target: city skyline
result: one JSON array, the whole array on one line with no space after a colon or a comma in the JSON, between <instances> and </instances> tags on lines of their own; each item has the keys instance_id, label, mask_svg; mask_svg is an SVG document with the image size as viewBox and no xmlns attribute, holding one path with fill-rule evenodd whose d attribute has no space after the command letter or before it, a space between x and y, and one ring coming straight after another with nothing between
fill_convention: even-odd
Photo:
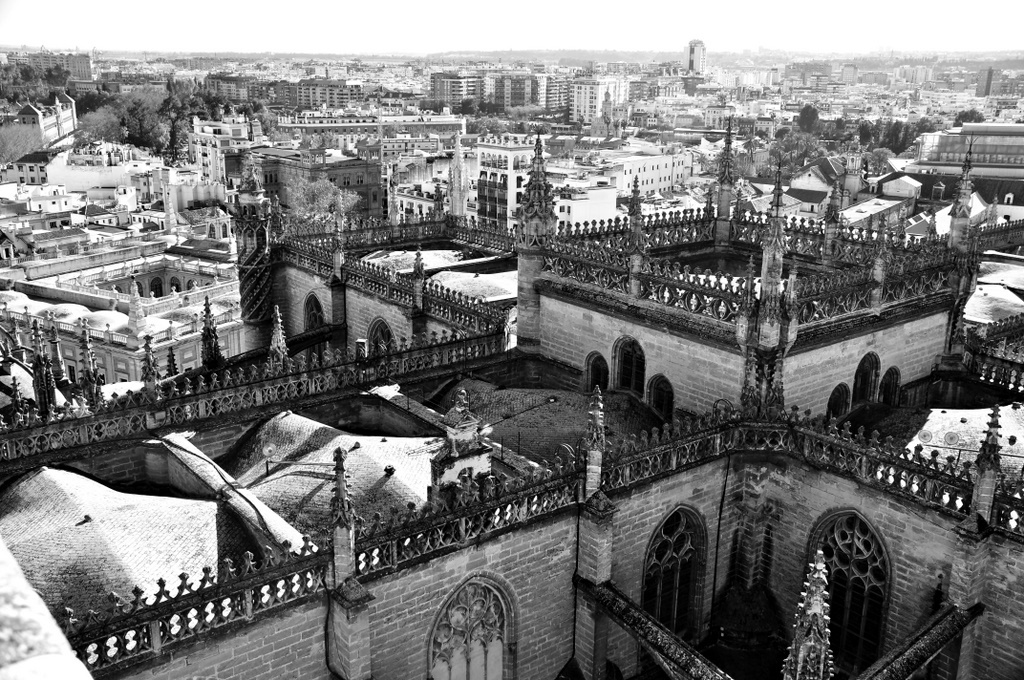
<instances>
[{"instance_id":1,"label":"city skyline","mask_svg":"<svg viewBox=\"0 0 1024 680\"><path fill-rule=\"evenodd\" d=\"M422 6L402 2L384 17L378 16L375 6L307 3L291 14L264 0L248 2L245 11L226 18L231 30L218 32L181 30L152 30L169 18L151 10L145 15L125 12L123 5L104 0L89 3L91 13L103 26L103 31L83 33L79 22L38 21L38 5L24 0L8 0L0 5L0 44L30 49L118 51L329 54L421 55L460 51L553 50L685 51L690 39L703 39L710 53L765 49L806 53L865 54L890 51L931 53L1021 51L1009 32L994 34L986 30L965 34L947 13L921 13L917 7L892 5L883 20L871 23L865 15L863 31L839 32L836 28L850 25L851 13L834 4L815 8L809 25L781 12L759 17L764 5L747 2L731 5L730 16L748 17L742 25L731 22L714 6L671 7L657 14L638 14L625 26L609 12L587 11L572 16L573 30L553 33L544 27L561 23L561 15L552 14L550 4L529 0L519 4L510 17L466 3L445 3L445 12L422 10ZM214 20L207 12L208 5L194 0L183 0L172 5L184 28ZM55 0L46 6L50 16L78 16L82 4L65 0ZM987 16L1013 10L1008 1L987 3ZM339 27L316 35L309 27ZM515 17L522 17L521 30L516 30ZM376 23L381 30L364 30Z\"/></svg>"}]
</instances>

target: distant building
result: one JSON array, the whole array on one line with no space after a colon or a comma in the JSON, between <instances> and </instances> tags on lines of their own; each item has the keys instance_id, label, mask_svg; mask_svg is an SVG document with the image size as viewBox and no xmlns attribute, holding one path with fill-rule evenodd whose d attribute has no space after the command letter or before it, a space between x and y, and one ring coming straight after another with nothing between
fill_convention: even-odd
<instances>
[{"instance_id":1,"label":"distant building","mask_svg":"<svg viewBox=\"0 0 1024 680\"><path fill-rule=\"evenodd\" d=\"M613 104L620 104L628 101L629 93L629 87L628 82L621 78L609 76L578 78L572 82L570 91L569 118L571 122L589 123L601 114L606 93L609 95Z\"/></svg>"},{"instance_id":2,"label":"distant building","mask_svg":"<svg viewBox=\"0 0 1024 680\"><path fill-rule=\"evenodd\" d=\"M245 148L264 143L265 139L260 121L256 119L247 120L244 116L229 116L220 121L203 121L194 116L192 123L192 130L188 135L188 150L190 162L199 165L204 176L215 181L226 182L223 149Z\"/></svg>"},{"instance_id":3,"label":"distant building","mask_svg":"<svg viewBox=\"0 0 1024 680\"><path fill-rule=\"evenodd\" d=\"M38 52L22 55L14 60L27 64L42 74L49 68L60 67L70 72L70 78L80 80L92 80L91 58L89 54L64 54L48 52Z\"/></svg>"},{"instance_id":4,"label":"distant building","mask_svg":"<svg viewBox=\"0 0 1024 680\"><path fill-rule=\"evenodd\" d=\"M976 173L982 176L1024 179L1024 124L996 123L966 123L961 127L922 135L917 157L907 167L905 172L912 173L956 174L964 161L969 147L972 151L972 163Z\"/></svg>"},{"instance_id":5,"label":"distant building","mask_svg":"<svg viewBox=\"0 0 1024 680\"><path fill-rule=\"evenodd\" d=\"M242 153L251 151L256 165L261 172L264 189L269 196L277 196L286 207L289 203L288 187L290 180L299 179L310 181L326 179L339 188L354 192L362 198L361 209L365 215L380 217L382 212L381 164L377 162L332 154L325 149L305 149L301 150L264 147L257 147L250 150L225 151L225 164L228 181L234 187L240 186L242 174Z\"/></svg>"},{"instance_id":6,"label":"distant building","mask_svg":"<svg viewBox=\"0 0 1024 680\"><path fill-rule=\"evenodd\" d=\"M502 227L511 230L515 223L515 215L523 197L523 190L528 178L535 145L532 140L522 135L506 135L490 137L480 137L476 147L479 171L477 184L478 206L478 223L492 227Z\"/></svg>"},{"instance_id":7,"label":"distant building","mask_svg":"<svg viewBox=\"0 0 1024 680\"><path fill-rule=\"evenodd\" d=\"M75 100L63 93L55 95L53 105L26 104L13 119L14 123L32 126L39 130L44 143L49 143L73 133L77 126L77 118Z\"/></svg>"},{"instance_id":8,"label":"distant building","mask_svg":"<svg viewBox=\"0 0 1024 680\"><path fill-rule=\"evenodd\" d=\"M544 105L545 101L545 93L540 90L546 89L546 83L533 74L511 74L497 76L494 81L494 102L506 109L513 107Z\"/></svg>"},{"instance_id":9,"label":"distant building","mask_svg":"<svg viewBox=\"0 0 1024 680\"><path fill-rule=\"evenodd\" d=\"M299 80L296 89L296 105L300 108L310 109L325 106L329 108L343 108L363 99L363 88L361 83L351 82L344 80L316 79Z\"/></svg>"},{"instance_id":10,"label":"distant building","mask_svg":"<svg viewBox=\"0 0 1024 680\"><path fill-rule=\"evenodd\" d=\"M841 79L844 84L856 84L858 81L858 68L856 64L846 63L848 64L843 64L841 72Z\"/></svg>"},{"instance_id":11,"label":"distant building","mask_svg":"<svg viewBox=\"0 0 1024 680\"><path fill-rule=\"evenodd\" d=\"M707 68L707 60L705 44L702 40L691 40L689 44L688 55L688 70L693 73L700 75L705 73Z\"/></svg>"},{"instance_id":12,"label":"distant building","mask_svg":"<svg viewBox=\"0 0 1024 680\"><path fill-rule=\"evenodd\" d=\"M457 106L465 99L482 97L484 93L484 80L482 76L471 74L462 74L447 72L431 74L430 87L430 99L442 102L446 105Z\"/></svg>"}]
</instances>

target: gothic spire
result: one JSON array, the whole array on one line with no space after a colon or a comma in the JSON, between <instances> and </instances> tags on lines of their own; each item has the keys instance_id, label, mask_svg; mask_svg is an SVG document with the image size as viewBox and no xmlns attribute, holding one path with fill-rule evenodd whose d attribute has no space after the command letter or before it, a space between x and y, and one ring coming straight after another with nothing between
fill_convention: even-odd
<instances>
[{"instance_id":1,"label":"gothic spire","mask_svg":"<svg viewBox=\"0 0 1024 680\"><path fill-rule=\"evenodd\" d=\"M734 174L732 146L732 131L731 127L732 121L732 116L728 117L724 148L720 155L718 180L720 184L734 184Z\"/></svg>"},{"instance_id":2,"label":"gothic spire","mask_svg":"<svg viewBox=\"0 0 1024 680\"><path fill-rule=\"evenodd\" d=\"M81 366L77 382L86 403L93 408L102 403L101 380L94 352L92 348L90 332L86 323L83 318L80 322L81 338L79 343Z\"/></svg>"},{"instance_id":3,"label":"gothic spire","mask_svg":"<svg viewBox=\"0 0 1024 680\"><path fill-rule=\"evenodd\" d=\"M628 206L628 215L630 220L630 224L634 232L642 231L643 217L642 218L641 195L639 185L639 174L634 176L634 180Z\"/></svg>"},{"instance_id":4,"label":"gothic spire","mask_svg":"<svg viewBox=\"0 0 1024 680\"><path fill-rule=\"evenodd\" d=\"M795 634L783 667L783 680L829 680L834 672L831 650L829 644L829 611L826 570L823 552L818 549L814 561L810 566L808 577L796 614Z\"/></svg>"},{"instance_id":5,"label":"gothic spire","mask_svg":"<svg viewBox=\"0 0 1024 680\"><path fill-rule=\"evenodd\" d=\"M159 377L159 373L157 363L152 346L152 336L148 334L144 338L144 352L141 369L141 378L147 388L154 388Z\"/></svg>"},{"instance_id":6,"label":"gothic spire","mask_svg":"<svg viewBox=\"0 0 1024 680\"><path fill-rule=\"evenodd\" d=\"M247 150L243 152L241 162L241 179L239 189L239 193L258 194L263 193L263 186L258 169L252 155L251 151Z\"/></svg>"},{"instance_id":7,"label":"gothic spire","mask_svg":"<svg viewBox=\"0 0 1024 680\"><path fill-rule=\"evenodd\" d=\"M220 368L223 364L225 360L219 342L218 332L215 324L209 299L207 295L204 302L203 319L203 326L201 338L202 347L201 348L203 365L208 368L215 369Z\"/></svg>"},{"instance_id":8,"label":"gothic spire","mask_svg":"<svg viewBox=\"0 0 1024 680\"><path fill-rule=\"evenodd\" d=\"M993 469L997 471L1000 469L1000 454L1001 446L999 442L1000 435L999 434L1000 425L999 420L999 405L992 408L985 438L982 442L979 453L975 461L975 465L979 471L987 469Z\"/></svg>"},{"instance_id":9,"label":"gothic spire","mask_svg":"<svg viewBox=\"0 0 1024 680\"><path fill-rule=\"evenodd\" d=\"M280 312L279 307L275 304L272 315L272 322L269 355L271 362L277 365L282 364L288 355L287 345Z\"/></svg>"},{"instance_id":10,"label":"gothic spire","mask_svg":"<svg viewBox=\"0 0 1024 680\"><path fill-rule=\"evenodd\" d=\"M539 133L536 137L534 157L525 189L525 200L521 207L520 222L528 218L554 219L553 200L551 193L551 187L546 178L546 169L543 154L543 143Z\"/></svg>"},{"instance_id":11,"label":"gothic spire","mask_svg":"<svg viewBox=\"0 0 1024 680\"><path fill-rule=\"evenodd\" d=\"M166 377L174 377L179 373L174 352L173 344L168 347L166 370Z\"/></svg>"},{"instance_id":12,"label":"gothic spire","mask_svg":"<svg viewBox=\"0 0 1024 680\"><path fill-rule=\"evenodd\" d=\"M589 449L594 449L599 447L603 449L605 442L604 411L602 394L599 386L595 386L593 394L590 403L588 414L587 434L586 436Z\"/></svg>"},{"instance_id":13,"label":"gothic spire","mask_svg":"<svg viewBox=\"0 0 1024 680\"><path fill-rule=\"evenodd\" d=\"M783 205L783 196L784 192L782 188L782 163L780 158L776 173L775 184L773 191L772 209L774 216L780 216Z\"/></svg>"},{"instance_id":14,"label":"gothic spire","mask_svg":"<svg viewBox=\"0 0 1024 680\"><path fill-rule=\"evenodd\" d=\"M833 184L831 195L824 216L825 223L838 223L840 220L840 215L842 208L843 187L842 174L837 174Z\"/></svg>"},{"instance_id":15,"label":"gothic spire","mask_svg":"<svg viewBox=\"0 0 1024 680\"><path fill-rule=\"evenodd\" d=\"M971 139L962 168L961 176L958 181L953 204L951 211L951 217L970 218L971 210L971 200L973 193L973 185L970 179L970 174L972 167L972 163L973 139Z\"/></svg>"}]
</instances>

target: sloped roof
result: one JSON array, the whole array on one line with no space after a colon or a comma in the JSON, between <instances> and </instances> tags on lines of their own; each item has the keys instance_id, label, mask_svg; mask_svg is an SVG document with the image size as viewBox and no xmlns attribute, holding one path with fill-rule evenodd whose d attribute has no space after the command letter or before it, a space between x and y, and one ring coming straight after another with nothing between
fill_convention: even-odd
<instances>
[{"instance_id":1,"label":"sloped roof","mask_svg":"<svg viewBox=\"0 0 1024 680\"><path fill-rule=\"evenodd\" d=\"M426 493L431 481L430 459L447 445L445 438L352 435L297 414L285 412L276 416L259 428L251 439L229 460L224 460L224 467L257 497L299 530L311 532L329 525L334 484L334 451L340 447L344 452L348 494L356 513L366 518L411 503L419 506L427 500ZM387 465L395 469L391 475L384 471Z\"/></svg>"},{"instance_id":2,"label":"sloped roof","mask_svg":"<svg viewBox=\"0 0 1024 680\"><path fill-rule=\"evenodd\" d=\"M786 195L797 199L803 203L808 203L819 204L825 201L829 196L829 192L795 188L791 188L786 191Z\"/></svg>"},{"instance_id":3,"label":"sloped roof","mask_svg":"<svg viewBox=\"0 0 1024 680\"><path fill-rule=\"evenodd\" d=\"M137 585L152 595L159 577L176 584L180 573L200 574L203 566L215 566L223 556L236 558L253 547L240 523L217 502L120 493L78 472L44 467L24 475L0 493L0 531L29 581L53 612L67 606L80 612L101 606L111 591L130 598L132 588Z\"/></svg>"}]
</instances>

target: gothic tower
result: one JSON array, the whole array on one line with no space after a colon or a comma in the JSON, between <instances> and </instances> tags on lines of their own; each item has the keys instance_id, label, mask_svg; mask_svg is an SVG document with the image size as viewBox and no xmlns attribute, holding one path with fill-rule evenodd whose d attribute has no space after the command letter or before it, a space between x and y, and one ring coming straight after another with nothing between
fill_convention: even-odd
<instances>
[{"instance_id":1,"label":"gothic tower","mask_svg":"<svg viewBox=\"0 0 1024 680\"><path fill-rule=\"evenodd\" d=\"M733 163L731 117L728 118L724 147L719 159L717 211L716 215L715 238L716 244L728 244L730 237L730 220L731 206L735 196L735 180Z\"/></svg>"},{"instance_id":2,"label":"gothic tower","mask_svg":"<svg viewBox=\"0 0 1024 680\"><path fill-rule=\"evenodd\" d=\"M554 235L557 219L553 209L552 186L547 182L542 140L539 134L536 139L535 152L525 191L526 197L517 214L518 285L517 324L518 345L525 351L536 351L540 342L540 296L534 285L541 274L546 246L549 238Z\"/></svg>"},{"instance_id":3,"label":"gothic tower","mask_svg":"<svg viewBox=\"0 0 1024 680\"><path fill-rule=\"evenodd\" d=\"M450 214L454 217L464 217L466 213L468 182L461 143L461 133L456 133L454 151L449 171L449 184Z\"/></svg>"},{"instance_id":4,"label":"gothic tower","mask_svg":"<svg viewBox=\"0 0 1024 680\"><path fill-rule=\"evenodd\" d=\"M258 171L250 152L245 152L242 161L242 177L235 214L235 235L238 245L238 265L243 324L242 352L268 344L268 323L270 316L271 265L270 260L270 244L272 233L280 228L280 207L275 198L272 204L266 197Z\"/></svg>"}]
</instances>

